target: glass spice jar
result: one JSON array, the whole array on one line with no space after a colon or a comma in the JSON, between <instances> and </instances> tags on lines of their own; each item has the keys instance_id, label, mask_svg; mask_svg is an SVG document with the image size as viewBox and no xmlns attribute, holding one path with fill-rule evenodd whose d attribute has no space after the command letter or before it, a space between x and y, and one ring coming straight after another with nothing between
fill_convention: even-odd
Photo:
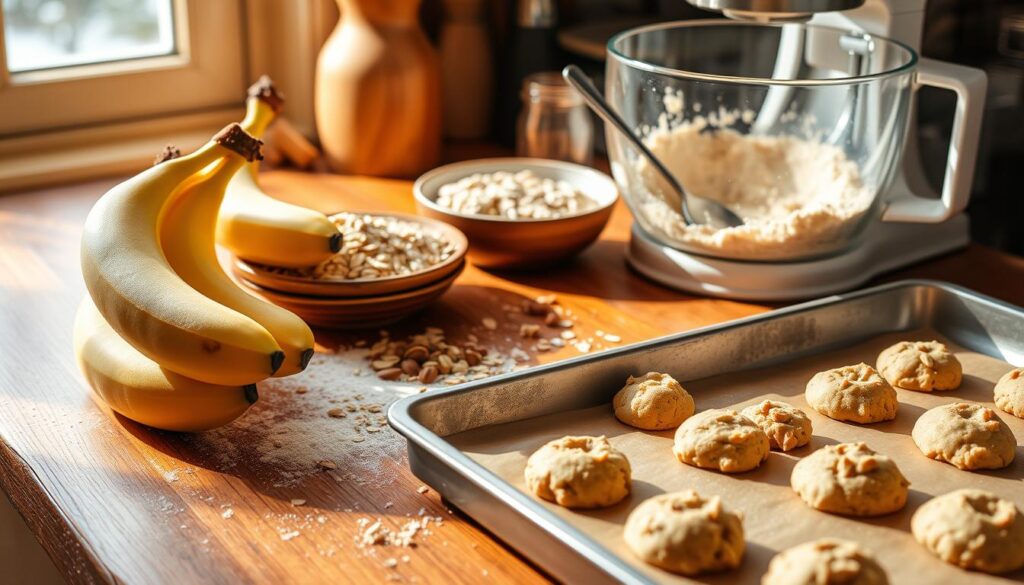
<instances>
[{"instance_id":1,"label":"glass spice jar","mask_svg":"<svg viewBox=\"0 0 1024 585\"><path fill-rule=\"evenodd\" d=\"M564 80L559 72L543 72L530 75L524 79L521 95L523 106L517 122L516 152L518 156L554 159L589 165L593 162L594 126L591 115L582 98Z\"/></svg>"}]
</instances>

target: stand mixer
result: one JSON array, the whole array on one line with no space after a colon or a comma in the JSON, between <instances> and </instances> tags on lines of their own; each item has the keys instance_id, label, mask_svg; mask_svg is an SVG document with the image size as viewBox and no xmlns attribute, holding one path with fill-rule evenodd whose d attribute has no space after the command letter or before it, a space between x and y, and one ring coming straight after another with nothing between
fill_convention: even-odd
<instances>
[{"instance_id":1,"label":"stand mixer","mask_svg":"<svg viewBox=\"0 0 1024 585\"><path fill-rule=\"evenodd\" d=\"M883 191L877 194L877 213L841 251L816 257L773 261L722 257L682 248L635 222L627 256L633 267L645 276L673 288L708 295L747 300L779 301L821 296L857 287L878 274L968 245L968 218L963 212L970 196L986 83L985 74L980 70L921 58L910 84L905 135L893 134L905 142L892 150L892 169ZM859 32L850 42L872 45L874 36L893 39L916 52L919 48L924 19L925 0L686 0L699 8L721 12L733 20L766 23L795 22ZM925 84L955 91L958 99L947 166L941 193L935 194L925 180L917 150L913 90ZM854 58L855 47L840 55L832 46L816 45L813 31L794 35L783 26L772 73L767 81L797 79L797 62L808 61L829 69L838 60ZM783 105L796 89L781 84L769 87L749 132L757 135L759 126L770 125L783 114ZM869 95L858 104L860 120L878 117L884 105ZM612 154L613 173L623 191L636 184L625 179ZM878 129L869 123L857 124L853 131L870 134Z\"/></svg>"}]
</instances>

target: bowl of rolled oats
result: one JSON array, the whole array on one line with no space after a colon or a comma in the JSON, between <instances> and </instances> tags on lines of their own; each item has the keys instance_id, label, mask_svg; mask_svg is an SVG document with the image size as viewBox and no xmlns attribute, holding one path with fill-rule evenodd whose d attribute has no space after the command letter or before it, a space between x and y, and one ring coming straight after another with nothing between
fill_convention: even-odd
<instances>
[{"instance_id":1,"label":"bowl of rolled oats","mask_svg":"<svg viewBox=\"0 0 1024 585\"><path fill-rule=\"evenodd\" d=\"M243 280L242 285L259 296L296 314L312 326L335 329L363 329L387 326L413 315L438 299L450 288L465 266L464 260L457 265L456 270L439 280L412 289L370 296L332 298L284 293L262 287Z\"/></svg>"},{"instance_id":2,"label":"bowl of rolled oats","mask_svg":"<svg viewBox=\"0 0 1024 585\"><path fill-rule=\"evenodd\" d=\"M561 161L527 158L496 158L467 161L438 167L420 177L414 185L414 198L420 215L445 222L461 230L469 240L469 258L477 266L499 268L538 268L576 255L596 240L606 224L618 197L616 185L610 176L588 167Z\"/></svg>"},{"instance_id":3,"label":"bowl of rolled oats","mask_svg":"<svg viewBox=\"0 0 1024 585\"><path fill-rule=\"evenodd\" d=\"M391 213L340 212L329 216L344 237L339 251L326 261L311 267L299 269L262 265L235 257L232 266L235 276L246 283L275 293L325 298L369 298L409 291L445 280L462 269L468 246L466 236L456 228L444 222L418 216Z\"/></svg>"}]
</instances>

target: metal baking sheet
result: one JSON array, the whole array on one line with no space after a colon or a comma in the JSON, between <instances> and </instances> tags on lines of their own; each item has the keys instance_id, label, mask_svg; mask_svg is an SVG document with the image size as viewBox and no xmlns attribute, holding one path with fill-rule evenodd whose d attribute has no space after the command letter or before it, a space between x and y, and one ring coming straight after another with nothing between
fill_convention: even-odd
<instances>
[{"instance_id":1,"label":"metal baking sheet","mask_svg":"<svg viewBox=\"0 0 1024 585\"><path fill-rule=\"evenodd\" d=\"M557 578L569 582L691 582L640 563L625 550L619 535L625 515L644 498L669 488L694 487L705 494L722 493L725 502L747 513L748 551L740 570L699 578L701 582L757 583L772 555L790 545L827 534L863 540L868 547L884 545L878 553L893 582L979 582L987 578L948 566L918 549L907 531L910 514L926 498L961 485L982 485L1024 506L1024 453L1005 471L971 474L913 454L908 431L923 409L952 400L990 401L991 382L1012 365L1024 364L1024 310L952 285L925 281L907 281L827 298L756 316L450 389L410 397L391 406L390 423L409 440L409 459L413 472L458 507ZM834 360L873 360L879 347L901 337L933 334L951 344L965 363L965 384L960 391L931 395L901 391L901 414L894 422L868 426L846 425L809 413L815 421L815 442L791 455L775 453L759 471L732 476L690 468L675 461L670 454L671 433L645 433L622 426L619 432L606 404L628 374L652 370L669 371L692 391L699 409L747 404L767 394L802 405L802 384L814 368L835 367ZM907 510L880 519L854 520L819 513L804 506L788 488L788 473L796 459L824 443L858 439L893 456L914 485ZM552 437L587 432L603 432L634 461L635 493L622 504L604 511L572 512L533 498L522 490L521 467L526 455ZM1024 421L1003 415L1020 440L1024 435ZM654 466L647 456L660 449L665 452ZM1020 572L990 581L1024 580Z\"/></svg>"}]
</instances>

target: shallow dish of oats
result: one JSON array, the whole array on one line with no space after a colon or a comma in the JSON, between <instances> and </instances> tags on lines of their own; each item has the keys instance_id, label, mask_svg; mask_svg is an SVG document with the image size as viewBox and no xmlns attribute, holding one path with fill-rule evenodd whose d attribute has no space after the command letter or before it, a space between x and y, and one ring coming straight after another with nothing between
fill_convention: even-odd
<instances>
[{"instance_id":1,"label":"shallow dish of oats","mask_svg":"<svg viewBox=\"0 0 1024 585\"><path fill-rule=\"evenodd\" d=\"M342 248L331 258L321 264L304 269L293 269L261 265L235 257L231 263L235 276L250 284L273 292L324 298L349 298L388 295L420 288L444 280L461 270L468 245L467 237L456 228L442 221L411 215L393 213L339 212L329 216L343 234Z\"/></svg>"},{"instance_id":2,"label":"shallow dish of oats","mask_svg":"<svg viewBox=\"0 0 1024 585\"><path fill-rule=\"evenodd\" d=\"M605 174L588 167L562 161L528 158L495 158L467 161L438 167L421 176L414 185L414 196L419 214L451 224L466 234L469 241L469 259L481 267L507 268L538 268L576 255L596 240L609 219L618 195L614 181Z\"/></svg>"}]
</instances>

